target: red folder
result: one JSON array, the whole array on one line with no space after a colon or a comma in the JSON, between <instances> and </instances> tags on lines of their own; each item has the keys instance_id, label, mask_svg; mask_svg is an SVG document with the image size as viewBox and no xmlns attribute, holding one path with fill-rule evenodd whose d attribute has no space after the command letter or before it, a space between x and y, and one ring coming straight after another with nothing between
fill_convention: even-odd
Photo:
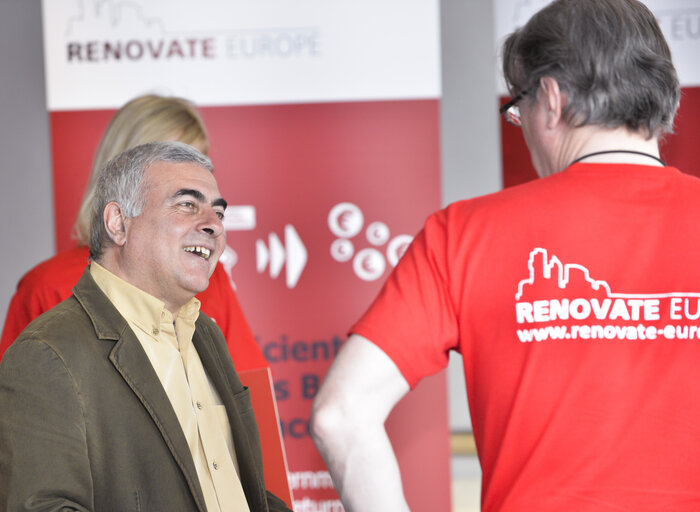
<instances>
[{"instance_id":1,"label":"red folder","mask_svg":"<svg viewBox=\"0 0 700 512\"><path fill-rule=\"evenodd\" d=\"M253 408L257 422L260 436L263 464L265 483L268 490L284 501L292 510L292 493L288 480L288 471L286 457L280 428L279 418L271 374L269 366L245 371L238 372L239 377L243 384L249 388Z\"/></svg>"}]
</instances>

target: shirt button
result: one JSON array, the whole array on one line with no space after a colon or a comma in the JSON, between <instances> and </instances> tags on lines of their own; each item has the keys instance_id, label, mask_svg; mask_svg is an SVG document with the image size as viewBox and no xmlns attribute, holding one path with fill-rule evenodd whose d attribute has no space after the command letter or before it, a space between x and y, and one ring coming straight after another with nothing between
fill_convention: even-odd
<instances>
[{"instance_id":1,"label":"shirt button","mask_svg":"<svg viewBox=\"0 0 700 512\"><path fill-rule=\"evenodd\" d=\"M159 333L160 332L158 328L154 326L152 329L152 334L155 336L157 336Z\"/></svg>"},{"instance_id":2,"label":"shirt button","mask_svg":"<svg viewBox=\"0 0 700 512\"><path fill-rule=\"evenodd\" d=\"M203 408L202 402L198 401L196 403L197 408L200 410Z\"/></svg>"},{"instance_id":3,"label":"shirt button","mask_svg":"<svg viewBox=\"0 0 700 512\"><path fill-rule=\"evenodd\" d=\"M214 470L217 470L218 468L218 463L215 461L214 460L212 465Z\"/></svg>"}]
</instances>

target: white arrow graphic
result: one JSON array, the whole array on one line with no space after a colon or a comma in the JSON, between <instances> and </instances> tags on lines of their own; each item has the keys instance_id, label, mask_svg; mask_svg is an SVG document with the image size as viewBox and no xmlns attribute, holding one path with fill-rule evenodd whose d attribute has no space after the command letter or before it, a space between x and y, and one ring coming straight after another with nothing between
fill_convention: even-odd
<instances>
[{"instance_id":1,"label":"white arrow graphic","mask_svg":"<svg viewBox=\"0 0 700 512\"><path fill-rule=\"evenodd\" d=\"M262 239L256 240L256 269L261 274L269 264L270 277L276 279L280 274L282 267L286 267L286 286L291 289L295 287L306 265L308 257L307 250L293 225L289 224L284 227L284 246L275 233L269 233L267 246Z\"/></svg>"}]
</instances>

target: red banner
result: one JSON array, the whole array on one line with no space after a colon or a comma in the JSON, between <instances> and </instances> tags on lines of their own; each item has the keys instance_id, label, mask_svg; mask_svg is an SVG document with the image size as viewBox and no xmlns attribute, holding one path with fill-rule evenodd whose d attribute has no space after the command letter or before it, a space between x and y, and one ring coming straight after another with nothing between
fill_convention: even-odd
<instances>
[{"instance_id":1,"label":"red banner","mask_svg":"<svg viewBox=\"0 0 700 512\"><path fill-rule=\"evenodd\" d=\"M429 213L440 207L439 100L414 100L255 106L205 107L201 110L211 138L211 155L220 189L235 217L227 220L228 267L245 313L272 369L296 510L336 510L340 506L322 461L308 433L310 404L328 367L346 337L346 330L371 302L408 243ZM427 379L399 405L388 421L388 429L402 469L408 502L414 510L450 511L450 484L445 375ZM51 112L58 250L71 247L69 234L86 181L94 149L113 111Z\"/></svg>"}]
</instances>

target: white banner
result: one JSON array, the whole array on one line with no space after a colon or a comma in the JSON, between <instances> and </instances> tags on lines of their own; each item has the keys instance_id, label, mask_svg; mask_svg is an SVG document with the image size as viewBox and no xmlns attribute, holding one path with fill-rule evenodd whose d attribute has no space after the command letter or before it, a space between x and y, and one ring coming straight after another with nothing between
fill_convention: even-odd
<instances>
[{"instance_id":1,"label":"white banner","mask_svg":"<svg viewBox=\"0 0 700 512\"><path fill-rule=\"evenodd\" d=\"M700 53L700 0L647 0L643 2L650 8L657 18L671 49L675 66L679 74L679 78L683 87L700 86L700 66L698 66L698 57ZM532 15L550 2L550 0L494 0L496 26L495 37L496 48L500 52L501 46L507 35L525 24ZM502 75L499 69L498 84L498 92L502 95L508 95Z\"/></svg>"},{"instance_id":2,"label":"white banner","mask_svg":"<svg viewBox=\"0 0 700 512\"><path fill-rule=\"evenodd\" d=\"M115 108L138 95L151 92L187 97L200 106L219 105L272 104L360 100L439 98L440 90L439 0L259 0L255 1L227 0L42 0L48 105L50 111Z\"/></svg>"}]
</instances>

